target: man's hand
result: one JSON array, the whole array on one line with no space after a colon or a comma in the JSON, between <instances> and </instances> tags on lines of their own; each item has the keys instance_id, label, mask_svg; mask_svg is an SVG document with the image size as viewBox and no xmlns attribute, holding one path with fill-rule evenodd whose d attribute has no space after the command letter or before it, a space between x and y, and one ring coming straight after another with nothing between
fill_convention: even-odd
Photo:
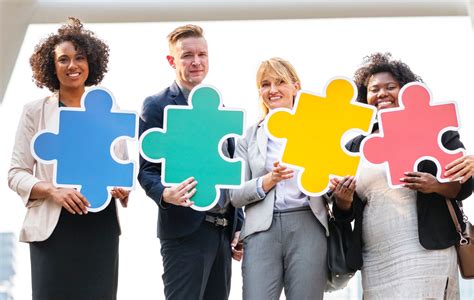
<instances>
[{"instance_id":1,"label":"man's hand","mask_svg":"<svg viewBox=\"0 0 474 300\"><path fill-rule=\"evenodd\" d=\"M232 253L232 258L237 261L241 261L241 260L243 256L243 246L242 242L239 242L240 232L241 231L236 231L234 235L234 237L231 243Z\"/></svg>"},{"instance_id":2,"label":"man's hand","mask_svg":"<svg viewBox=\"0 0 474 300\"><path fill-rule=\"evenodd\" d=\"M128 204L128 202L130 191L122 188L118 188L116 187L111 190L111 194L114 198L119 200L122 206L122 207L126 208Z\"/></svg>"},{"instance_id":3,"label":"man's hand","mask_svg":"<svg viewBox=\"0 0 474 300\"><path fill-rule=\"evenodd\" d=\"M190 199L196 192L195 186L197 185L197 181L195 181L194 177L189 177L189 178L180 183L179 185L172 187L165 188L163 192L163 200L164 202L178 206L188 207L194 204Z\"/></svg>"}]
</instances>

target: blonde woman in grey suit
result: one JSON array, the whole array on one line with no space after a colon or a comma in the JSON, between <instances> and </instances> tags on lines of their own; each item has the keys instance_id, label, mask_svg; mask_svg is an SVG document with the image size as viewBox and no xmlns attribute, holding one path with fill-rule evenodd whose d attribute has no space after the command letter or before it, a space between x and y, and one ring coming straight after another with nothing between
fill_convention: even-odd
<instances>
[{"instance_id":1,"label":"blonde woman in grey suit","mask_svg":"<svg viewBox=\"0 0 474 300\"><path fill-rule=\"evenodd\" d=\"M232 204L236 207L245 207L246 215L240 238L243 242L244 254L242 267L243 285L243 299L279 299L283 287L287 299L322 299L327 278L326 270L327 234L327 220L324 203L320 198L307 196L298 190L295 171L280 164L279 157L283 144L268 138L265 133L263 121L260 121L247 130L245 137L237 142L235 155L246 161L245 185L240 189L230 191ZM300 86L300 81L294 68L290 63L280 58L272 58L261 63L257 73L257 85L264 116L270 110L278 108L287 108L291 109Z\"/></svg>"}]
</instances>

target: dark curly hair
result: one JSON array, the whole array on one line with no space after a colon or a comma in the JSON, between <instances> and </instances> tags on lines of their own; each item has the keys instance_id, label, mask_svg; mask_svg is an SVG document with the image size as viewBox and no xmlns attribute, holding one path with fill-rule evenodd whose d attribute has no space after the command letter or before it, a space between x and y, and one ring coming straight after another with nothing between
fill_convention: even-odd
<instances>
[{"instance_id":1,"label":"dark curly hair","mask_svg":"<svg viewBox=\"0 0 474 300\"><path fill-rule=\"evenodd\" d=\"M367 87L369 79L372 75L383 72L387 72L391 74L401 87L410 82L417 81L422 82L422 78L413 73L407 65L399 60L393 60L391 53L374 53L368 56L364 57L361 67L355 72L354 80L358 90L357 102L367 103Z\"/></svg>"},{"instance_id":2,"label":"dark curly hair","mask_svg":"<svg viewBox=\"0 0 474 300\"><path fill-rule=\"evenodd\" d=\"M89 70L89 75L85 83L86 86L96 85L101 82L106 72L109 58L109 47L105 42L95 36L92 31L84 29L80 21L77 18L69 17L69 24L61 26L55 34L51 34L45 39L41 40L35 48L34 52L30 58L30 63L33 73L33 80L38 87L46 87L53 92L59 90L60 84L55 71L55 47L59 44L67 41L72 42L76 49L84 52L87 58Z\"/></svg>"}]
</instances>

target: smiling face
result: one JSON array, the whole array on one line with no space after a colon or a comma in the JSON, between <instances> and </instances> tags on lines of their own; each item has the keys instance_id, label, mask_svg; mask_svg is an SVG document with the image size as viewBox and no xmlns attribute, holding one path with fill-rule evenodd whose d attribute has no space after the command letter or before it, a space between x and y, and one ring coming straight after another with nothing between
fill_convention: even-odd
<instances>
[{"instance_id":1,"label":"smiling face","mask_svg":"<svg viewBox=\"0 0 474 300\"><path fill-rule=\"evenodd\" d=\"M367 103L374 106L379 110L389 108L398 107L398 96L401 88L399 83L395 79L391 73L387 72L381 72L372 75L368 80L367 91Z\"/></svg>"},{"instance_id":2,"label":"smiling face","mask_svg":"<svg viewBox=\"0 0 474 300\"><path fill-rule=\"evenodd\" d=\"M300 88L300 84L297 82L293 83L287 82L275 74L267 73L262 76L260 84L259 94L265 106L270 110L278 108L285 108L292 109L295 97L297 93Z\"/></svg>"},{"instance_id":3,"label":"smiling face","mask_svg":"<svg viewBox=\"0 0 474 300\"><path fill-rule=\"evenodd\" d=\"M291 109L293 106L295 97L300 89L300 80L294 67L287 61L278 57L273 57L261 63L257 71L256 82L259 93L259 100L264 118L270 110L277 108L286 108Z\"/></svg>"},{"instance_id":4,"label":"smiling face","mask_svg":"<svg viewBox=\"0 0 474 300\"><path fill-rule=\"evenodd\" d=\"M206 40L202 37L186 37L178 40L174 45L170 46L170 53L167 57L169 63L176 71L176 79L180 84L189 90L202 82L208 73L208 48Z\"/></svg>"},{"instance_id":5,"label":"smiling face","mask_svg":"<svg viewBox=\"0 0 474 300\"><path fill-rule=\"evenodd\" d=\"M89 75L89 69L87 57L82 51L76 48L73 43L69 41L66 41L59 44L55 47L55 66L56 74L60 84L60 89L84 89L86 81Z\"/></svg>"}]
</instances>

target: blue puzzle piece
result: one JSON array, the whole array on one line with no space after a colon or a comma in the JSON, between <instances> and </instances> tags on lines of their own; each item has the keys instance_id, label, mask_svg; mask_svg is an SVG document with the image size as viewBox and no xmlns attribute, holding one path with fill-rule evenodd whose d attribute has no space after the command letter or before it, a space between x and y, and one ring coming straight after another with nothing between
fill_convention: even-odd
<instances>
[{"instance_id":1,"label":"blue puzzle piece","mask_svg":"<svg viewBox=\"0 0 474 300\"><path fill-rule=\"evenodd\" d=\"M220 188L237 188L241 185L243 178L242 160L236 159L230 160L220 153L223 141L230 135L241 135L243 131L244 111L223 108L219 93L211 86L199 85L193 89L190 95L190 106L167 106L164 115L164 128L152 128L142 134L140 144L140 150L143 157L151 162L163 162L162 171L162 184L167 185L175 185L192 176L197 182L197 191L191 199L195 204L191 207L196 210L208 210L216 204L219 198Z\"/></svg>"},{"instance_id":2,"label":"blue puzzle piece","mask_svg":"<svg viewBox=\"0 0 474 300\"><path fill-rule=\"evenodd\" d=\"M83 95L81 108L60 108L58 129L57 133L42 131L37 133L32 142L32 151L37 160L43 163L55 163L54 170L54 185L61 187L77 187L91 204L89 211L95 212L104 209L111 200L110 190L114 187L120 187L132 189L134 185L135 169L133 162L119 162L113 150L113 144L122 138L136 139L137 121L137 114L133 112L120 112L114 110L114 100L109 91L103 88L93 88Z\"/></svg>"}]
</instances>

